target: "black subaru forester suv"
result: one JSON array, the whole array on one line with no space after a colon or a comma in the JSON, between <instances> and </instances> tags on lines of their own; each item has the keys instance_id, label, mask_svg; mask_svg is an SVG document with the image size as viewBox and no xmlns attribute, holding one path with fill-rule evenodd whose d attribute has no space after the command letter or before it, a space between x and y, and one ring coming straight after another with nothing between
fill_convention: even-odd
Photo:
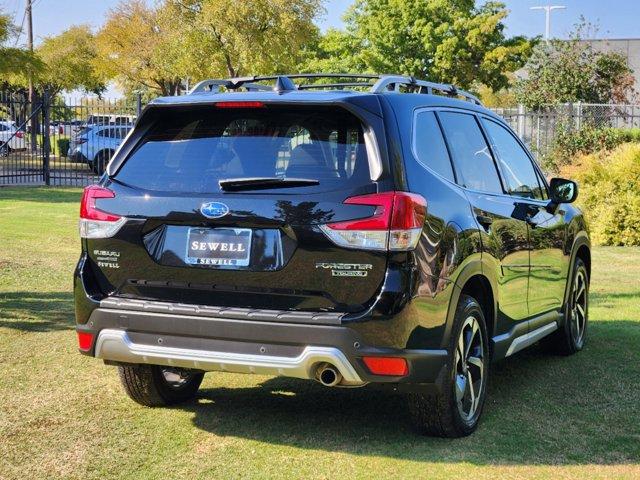
<instances>
[{"instance_id":1,"label":"black subaru forester suv","mask_svg":"<svg viewBox=\"0 0 640 480\"><path fill-rule=\"evenodd\" d=\"M457 438L475 430L485 402L489 364L541 340L557 353L570 354L583 348L587 325L591 248L583 215L570 204L577 197L576 183L555 177L548 183L527 149L506 124L471 95L452 86L391 75L294 75L203 81L187 96L160 98L148 105L115 155L98 185L87 187L82 198L80 228L83 246L74 281L79 349L118 367L124 389L133 400L148 407L174 404L194 397L206 371L219 371L278 375L316 380L327 386L353 387L371 384L387 385L407 393L407 408L419 432Z\"/></svg>"}]
</instances>

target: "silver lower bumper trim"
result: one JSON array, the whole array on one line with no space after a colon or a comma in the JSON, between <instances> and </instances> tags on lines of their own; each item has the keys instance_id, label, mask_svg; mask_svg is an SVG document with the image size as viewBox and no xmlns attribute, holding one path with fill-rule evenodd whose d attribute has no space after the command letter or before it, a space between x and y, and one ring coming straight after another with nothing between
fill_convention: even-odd
<instances>
[{"instance_id":1,"label":"silver lower bumper trim","mask_svg":"<svg viewBox=\"0 0 640 480\"><path fill-rule=\"evenodd\" d=\"M330 363L339 370L343 378L341 385L348 386L364 385L364 383L346 357L339 349L331 347L307 346L298 357L285 357L199 350L133 343L125 330L103 329L96 340L95 357L116 362L149 364L197 369L205 371L220 371L238 373L248 373L292 377L306 379L314 379L317 366L322 363Z\"/></svg>"}]
</instances>

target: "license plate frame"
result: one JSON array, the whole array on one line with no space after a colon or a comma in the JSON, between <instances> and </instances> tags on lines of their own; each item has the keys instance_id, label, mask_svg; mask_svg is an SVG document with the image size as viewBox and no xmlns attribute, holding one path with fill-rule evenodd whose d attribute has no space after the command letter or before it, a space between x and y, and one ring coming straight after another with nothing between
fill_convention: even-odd
<instances>
[{"instance_id":1,"label":"license plate frame","mask_svg":"<svg viewBox=\"0 0 640 480\"><path fill-rule=\"evenodd\" d=\"M227 227L219 228L191 227L187 233L187 237L185 257L185 263L196 266L213 267L249 267L251 254L252 233L252 229ZM242 251L245 255L236 255L241 251L237 250L229 250L233 244L236 248L244 247ZM194 242L198 242L198 249L192 248ZM204 249L200 249L202 241L206 244ZM226 250L221 250L223 244L227 245ZM224 237L228 237L224 241L220 241L220 237ZM236 241L241 238L241 242ZM215 244L219 245L214 248Z\"/></svg>"}]
</instances>

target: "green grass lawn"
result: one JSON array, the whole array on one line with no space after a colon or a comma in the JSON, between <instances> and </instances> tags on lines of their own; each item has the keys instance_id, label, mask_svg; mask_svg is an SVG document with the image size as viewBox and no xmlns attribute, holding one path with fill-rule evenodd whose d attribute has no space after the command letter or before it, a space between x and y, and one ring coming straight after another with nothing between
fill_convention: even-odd
<instances>
[{"instance_id":1,"label":"green grass lawn","mask_svg":"<svg viewBox=\"0 0 640 480\"><path fill-rule=\"evenodd\" d=\"M329 389L307 382L265 377L208 373L197 401L177 408L149 409L135 405L121 390L115 369L77 353L73 326L72 273L79 251L77 232L79 189L0 189L0 479L101 478L159 479L180 478L544 478L640 478L640 248L599 248L594 250L590 329L585 350L570 358L552 357L535 347L493 367L488 400L479 430L470 437L458 440L423 438L412 433L401 396L369 389Z\"/></svg>"}]
</instances>

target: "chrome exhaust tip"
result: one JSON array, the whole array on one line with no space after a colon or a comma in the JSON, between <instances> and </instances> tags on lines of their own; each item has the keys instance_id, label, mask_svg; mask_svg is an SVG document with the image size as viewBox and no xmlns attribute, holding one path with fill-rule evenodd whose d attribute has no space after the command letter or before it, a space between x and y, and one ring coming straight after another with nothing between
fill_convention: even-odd
<instances>
[{"instance_id":1,"label":"chrome exhaust tip","mask_svg":"<svg viewBox=\"0 0 640 480\"><path fill-rule=\"evenodd\" d=\"M342 382L342 376L339 370L336 369L332 364L325 363L318 366L316 370L316 378L318 382L325 386L330 387L336 386Z\"/></svg>"}]
</instances>

